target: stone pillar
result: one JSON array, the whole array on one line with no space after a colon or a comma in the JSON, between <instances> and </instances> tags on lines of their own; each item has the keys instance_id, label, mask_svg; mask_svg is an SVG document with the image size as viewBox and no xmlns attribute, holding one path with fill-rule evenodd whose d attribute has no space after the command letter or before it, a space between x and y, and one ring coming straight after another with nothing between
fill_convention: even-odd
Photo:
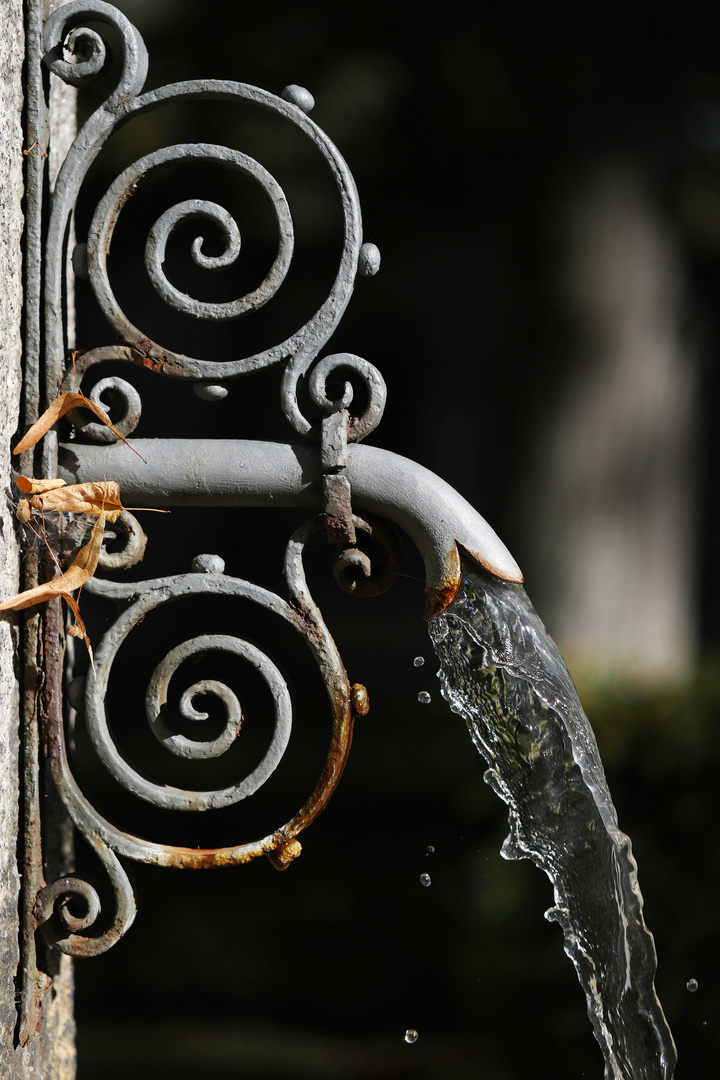
<instances>
[{"instance_id":1,"label":"stone pillar","mask_svg":"<svg viewBox=\"0 0 720 1080\"><path fill-rule=\"evenodd\" d=\"M71 1080L75 1075L74 1023L72 1013L72 966L68 958L58 956L53 969L53 985L44 997L44 1018L40 1029L25 1047L19 1046L17 1037L20 964L19 933L19 901L21 877L17 861L20 793L19 679L22 648L21 618L6 615L0 619L0 847L0 1075L6 1080ZM0 37L0 286L0 489L4 493L12 490L10 442L20 424L23 342L23 238L24 156L23 106L26 4L21 0L3 0L3 31ZM0 501L0 595L7 597L19 590L19 553L12 511L4 497ZM65 115L62 138L66 140L73 130L73 103L66 93L64 102L57 101Z\"/></svg>"}]
</instances>

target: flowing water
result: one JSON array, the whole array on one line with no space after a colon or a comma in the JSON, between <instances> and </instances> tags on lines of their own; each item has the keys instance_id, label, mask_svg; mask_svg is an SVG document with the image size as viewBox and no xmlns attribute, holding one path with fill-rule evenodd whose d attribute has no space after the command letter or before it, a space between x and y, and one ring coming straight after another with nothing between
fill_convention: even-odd
<instances>
[{"instance_id":1,"label":"flowing water","mask_svg":"<svg viewBox=\"0 0 720 1080\"><path fill-rule=\"evenodd\" d=\"M573 962L587 998L589 1016L604 1055L606 1080L671 1080L676 1060L674 1043L653 986L656 962L653 940L643 921L643 904L629 838L620 831L595 740L564 662L521 586L504 583L478 568L465 566L461 586L453 603L430 623L430 638L441 663L442 694L466 721L476 746L489 765L484 778L509 807L510 832L501 852L508 859L528 858L547 873L554 888L555 905L545 915L563 928L565 950Z\"/></svg>"}]
</instances>

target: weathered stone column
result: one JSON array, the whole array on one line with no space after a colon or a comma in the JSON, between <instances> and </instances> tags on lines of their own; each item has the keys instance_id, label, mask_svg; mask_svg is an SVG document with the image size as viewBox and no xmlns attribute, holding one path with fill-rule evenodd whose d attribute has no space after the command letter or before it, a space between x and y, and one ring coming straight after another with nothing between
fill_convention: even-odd
<instances>
[{"instance_id":1,"label":"weathered stone column","mask_svg":"<svg viewBox=\"0 0 720 1080\"><path fill-rule=\"evenodd\" d=\"M58 956L53 969L53 984L44 997L42 1026L25 1047L18 1044L18 1005L20 986L20 930L19 907L21 872L18 866L18 841L20 792L20 728L19 713L22 641L22 617L12 616L0 620L0 853L0 1075L5 1080L70 1080L75 1076L74 1022L72 1015L72 966L68 958ZM0 36L0 273L0 485L3 493L12 491L11 440L21 422L23 335L23 297L24 163L23 96L28 74L24 73L26 4L21 0L3 0L3 32ZM12 510L5 497L0 500L0 593L4 598L18 591L20 562ZM63 142L73 130L73 102L66 93L64 102L56 101L65 116L60 135Z\"/></svg>"}]
</instances>

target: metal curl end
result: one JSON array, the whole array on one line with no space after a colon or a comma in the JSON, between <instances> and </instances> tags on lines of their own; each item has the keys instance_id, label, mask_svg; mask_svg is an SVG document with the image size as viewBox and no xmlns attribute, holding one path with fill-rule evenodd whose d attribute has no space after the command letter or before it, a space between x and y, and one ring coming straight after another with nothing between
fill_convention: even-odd
<instances>
[{"instance_id":1,"label":"metal curl end","mask_svg":"<svg viewBox=\"0 0 720 1080\"><path fill-rule=\"evenodd\" d=\"M287 869L292 862L302 853L302 845L297 839L293 839L283 843L273 850L268 852L268 858L274 868L280 871Z\"/></svg>"},{"instance_id":2,"label":"metal curl end","mask_svg":"<svg viewBox=\"0 0 720 1080\"><path fill-rule=\"evenodd\" d=\"M121 68L117 86L103 107L108 111L120 108L141 91L147 75L148 57L144 43L138 31L120 11L103 0L74 0L53 11L44 23L42 47L45 51L45 63L54 74L70 85L78 86L98 75L104 65L106 54L105 44L99 33L81 24L85 21L110 25L120 34L122 54ZM76 63L67 62L63 56L64 47L78 58Z\"/></svg>"},{"instance_id":3,"label":"metal curl end","mask_svg":"<svg viewBox=\"0 0 720 1080\"><path fill-rule=\"evenodd\" d=\"M79 878L71 877L63 877L42 888L37 895L33 913L38 927L45 938L52 943L90 927L95 923L100 913L101 907L99 896L93 886ZM78 899L85 907L85 911L79 915L70 910L69 905L73 899ZM56 916L58 925L54 925L53 916Z\"/></svg>"},{"instance_id":4,"label":"metal curl end","mask_svg":"<svg viewBox=\"0 0 720 1080\"><path fill-rule=\"evenodd\" d=\"M333 570L336 581L344 591L363 598L381 595L395 583L400 563L400 551L397 539L391 528L376 519L366 520L354 515L353 520L356 532L356 543L339 548L335 558ZM381 552L381 559L376 558Z\"/></svg>"},{"instance_id":5,"label":"metal curl end","mask_svg":"<svg viewBox=\"0 0 720 1080\"><path fill-rule=\"evenodd\" d=\"M106 527L104 541L98 560L98 569L106 572L129 569L141 562L144 556L147 544L147 536L144 532L138 520L128 510L124 509L115 525ZM114 543L120 541L121 546L119 550L109 551L106 545Z\"/></svg>"}]
</instances>

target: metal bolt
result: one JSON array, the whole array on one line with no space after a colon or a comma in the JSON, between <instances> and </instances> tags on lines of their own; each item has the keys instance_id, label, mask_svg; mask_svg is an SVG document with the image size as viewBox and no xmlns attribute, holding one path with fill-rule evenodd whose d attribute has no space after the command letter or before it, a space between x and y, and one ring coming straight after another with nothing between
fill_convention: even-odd
<instances>
[{"instance_id":1,"label":"metal bolt","mask_svg":"<svg viewBox=\"0 0 720 1080\"><path fill-rule=\"evenodd\" d=\"M358 273L362 276L373 276L379 271L381 260L381 254L377 246L372 243L364 243L360 249L358 267Z\"/></svg>"},{"instance_id":2,"label":"metal bolt","mask_svg":"<svg viewBox=\"0 0 720 1080\"><path fill-rule=\"evenodd\" d=\"M211 554L200 554L193 559L191 566L194 573L216 574L220 574L224 573L225 567L225 562L221 557Z\"/></svg>"},{"instance_id":3,"label":"metal bolt","mask_svg":"<svg viewBox=\"0 0 720 1080\"><path fill-rule=\"evenodd\" d=\"M290 84L283 89L281 96L283 99L295 105L308 114L314 108L315 102L313 95L305 88L295 84Z\"/></svg>"}]
</instances>

